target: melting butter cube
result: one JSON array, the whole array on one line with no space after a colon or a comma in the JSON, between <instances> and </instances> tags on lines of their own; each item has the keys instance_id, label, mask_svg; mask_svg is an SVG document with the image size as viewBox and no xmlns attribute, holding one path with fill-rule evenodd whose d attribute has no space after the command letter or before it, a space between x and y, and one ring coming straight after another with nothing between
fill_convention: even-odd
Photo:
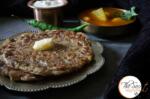
<instances>
[{"instance_id":1,"label":"melting butter cube","mask_svg":"<svg viewBox=\"0 0 150 99\"><path fill-rule=\"evenodd\" d=\"M33 46L33 49L36 50L40 51L45 50L51 49L53 46L54 45L53 38L44 38L44 39L37 41L36 40Z\"/></svg>"}]
</instances>

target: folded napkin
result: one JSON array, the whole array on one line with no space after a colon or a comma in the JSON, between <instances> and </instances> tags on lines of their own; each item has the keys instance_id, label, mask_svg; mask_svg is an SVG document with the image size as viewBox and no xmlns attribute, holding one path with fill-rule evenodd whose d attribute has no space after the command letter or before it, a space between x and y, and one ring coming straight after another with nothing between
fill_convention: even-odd
<instances>
[{"instance_id":1,"label":"folded napkin","mask_svg":"<svg viewBox=\"0 0 150 99\"><path fill-rule=\"evenodd\" d=\"M150 0L129 0L132 6L136 6L139 11L139 15L138 17L142 25L142 28L139 35L137 39L133 44L127 53L120 65L108 87L105 93L104 99L126 99L121 96L118 90L118 84L120 80L124 77L128 75L131 75L136 77L140 80L142 84L142 87L143 89L146 84L146 90L141 92L139 96L134 99L150 99L150 73L149 69L150 63L150 12ZM121 4L123 4L122 2Z\"/></svg>"}]
</instances>

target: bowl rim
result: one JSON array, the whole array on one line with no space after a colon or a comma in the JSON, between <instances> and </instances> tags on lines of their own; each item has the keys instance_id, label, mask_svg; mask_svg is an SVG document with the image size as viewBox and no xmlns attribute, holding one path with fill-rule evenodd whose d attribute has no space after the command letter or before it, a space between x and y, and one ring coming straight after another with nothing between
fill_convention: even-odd
<instances>
[{"instance_id":1,"label":"bowl rim","mask_svg":"<svg viewBox=\"0 0 150 99\"><path fill-rule=\"evenodd\" d=\"M67 5L68 3L68 1L66 0L61 0L63 3L63 5L56 7L50 7L52 8L48 7L46 8L40 7L36 7L32 4L36 1L38 0L30 0L29 2L28 0L27 6L33 9L44 9L42 10L46 9L44 10L49 9L54 9L63 7Z\"/></svg>"},{"instance_id":2,"label":"bowl rim","mask_svg":"<svg viewBox=\"0 0 150 99\"><path fill-rule=\"evenodd\" d=\"M93 24L82 19L81 16L82 13L88 10L91 10L89 9L82 11L79 15L78 17L82 25L82 23L87 23L92 26L99 27L107 28L111 28L115 27L113 28L118 27L122 27L127 26L131 24L135 23L135 22L137 18L136 17L132 19L133 21L127 24L118 25L114 25L113 27L113 25L111 26L97 25ZM119 11L125 12L128 10L120 8L112 7L102 7L100 8L105 8L103 9L107 8L121 10ZM95 8L90 8L93 9L97 9Z\"/></svg>"}]
</instances>

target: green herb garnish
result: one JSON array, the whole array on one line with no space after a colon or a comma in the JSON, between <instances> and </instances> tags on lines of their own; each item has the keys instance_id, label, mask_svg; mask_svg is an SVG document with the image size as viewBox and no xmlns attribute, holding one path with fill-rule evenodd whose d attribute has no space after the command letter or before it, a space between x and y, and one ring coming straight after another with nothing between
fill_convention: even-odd
<instances>
[{"instance_id":1,"label":"green herb garnish","mask_svg":"<svg viewBox=\"0 0 150 99\"><path fill-rule=\"evenodd\" d=\"M134 18L134 17L138 15L135 11L135 7L133 7L135 6L131 7L131 9L126 11L121 14L121 18L126 20L130 20Z\"/></svg>"},{"instance_id":2,"label":"green herb garnish","mask_svg":"<svg viewBox=\"0 0 150 99\"><path fill-rule=\"evenodd\" d=\"M51 25L44 22L39 21L32 19L31 20L27 20L27 23L33 26L34 27L36 27L44 31L47 30L51 30L60 29L69 30L77 32L82 30L87 26L90 24L86 23L82 25L76 27L70 28L60 27Z\"/></svg>"}]
</instances>

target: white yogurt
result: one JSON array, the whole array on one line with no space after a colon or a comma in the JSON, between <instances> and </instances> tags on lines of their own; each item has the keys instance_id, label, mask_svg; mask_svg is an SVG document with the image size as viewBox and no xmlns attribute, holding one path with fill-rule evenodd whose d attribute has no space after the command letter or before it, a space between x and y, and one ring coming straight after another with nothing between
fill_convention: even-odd
<instances>
[{"instance_id":1,"label":"white yogurt","mask_svg":"<svg viewBox=\"0 0 150 99\"><path fill-rule=\"evenodd\" d=\"M39 0L37 2L36 0L33 4L33 6L34 6L38 8L52 8L62 6L65 4L60 0Z\"/></svg>"}]
</instances>

